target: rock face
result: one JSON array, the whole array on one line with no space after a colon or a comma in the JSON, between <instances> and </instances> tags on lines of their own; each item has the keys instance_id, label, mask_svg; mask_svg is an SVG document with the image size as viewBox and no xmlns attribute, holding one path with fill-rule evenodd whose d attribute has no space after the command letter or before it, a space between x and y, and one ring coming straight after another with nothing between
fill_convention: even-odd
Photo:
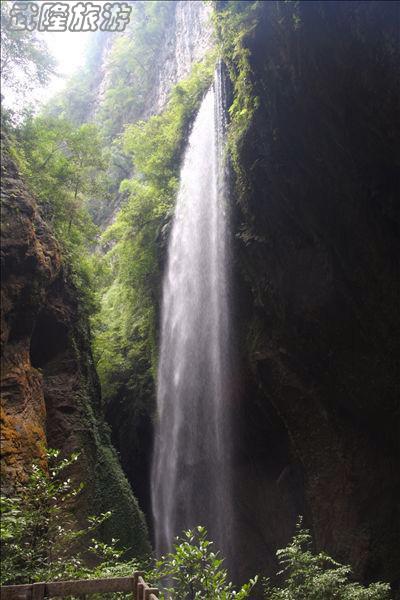
<instances>
[{"instance_id":1,"label":"rock face","mask_svg":"<svg viewBox=\"0 0 400 600\"><path fill-rule=\"evenodd\" d=\"M395 140L399 138L398 4L389 2L300 2L294 19L291 3L261 3L261 21L247 41L256 94L261 102L239 151L245 178L235 214L239 335L239 347L243 348L241 380L242 402L238 408L237 503L242 574L264 569L272 573L275 549L286 544L293 530L296 514L302 513L314 534L317 547L352 565L356 576L366 581L380 579L400 585L399 545L400 533L399 381L400 347L399 208L398 147Z\"/></svg>"},{"instance_id":2,"label":"rock face","mask_svg":"<svg viewBox=\"0 0 400 600\"><path fill-rule=\"evenodd\" d=\"M43 377L41 372L32 366L30 358L30 341L34 324L45 299L47 289L61 271L61 259L58 245L38 215L35 205L21 182L14 164L6 156L2 169L2 194L4 193L2 221L2 309L1 313L2 373L2 467L6 485L22 481L33 458L44 457L46 414L43 390Z\"/></svg>"},{"instance_id":3,"label":"rock face","mask_svg":"<svg viewBox=\"0 0 400 600\"><path fill-rule=\"evenodd\" d=\"M164 43L161 55L157 65L158 69L152 94L146 104L146 115L158 114L165 108L171 88L190 73L193 63L201 60L212 46L211 5L205 3L201 0L181 0L178 2L174 2L175 8L174 20L171 29L166 32Z\"/></svg>"},{"instance_id":4,"label":"rock face","mask_svg":"<svg viewBox=\"0 0 400 600\"><path fill-rule=\"evenodd\" d=\"M211 16L211 5L205 3L201 0L170 0L168 8L169 17L162 38L159 53L154 57L153 72L150 79L151 83L149 87L143 109L130 114L127 122L147 119L151 116L160 113L165 108L171 88L189 74L193 63L202 60L207 52L213 46ZM103 33L99 41L101 50L98 60L98 72L96 101L92 109L92 114L86 117L95 117L102 103L111 84L110 79L110 62L112 58L111 54L119 37L136 35L128 29L126 33L116 34ZM133 80L131 87L139 84ZM164 10L164 6L156 10Z\"/></svg>"},{"instance_id":5,"label":"rock face","mask_svg":"<svg viewBox=\"0 0 400 600\"><path fill-rule=\"evenodd\" d=\"M108 510L113 511L113 517L104 524L103 535L108 538L115 537L139 554L145 554L149 549L146 526L141 512L120 467L103 418L99 385L93 365L90 347L90 334L77 297L77 293L62 262L60 250L48 227L41 218L34 200L23 184L14 163L6 153L2 162L2 271L3 275L1 320L2 328L2 470L5 489L12 489L24 480L33 460L39 457L45 465L45 446L60 448L65 455L78 450L81 455L73 474L78 482L85 482L85 488L78 501L77 520L86 514L96 514Z\"/></svg>"}]
</instances>

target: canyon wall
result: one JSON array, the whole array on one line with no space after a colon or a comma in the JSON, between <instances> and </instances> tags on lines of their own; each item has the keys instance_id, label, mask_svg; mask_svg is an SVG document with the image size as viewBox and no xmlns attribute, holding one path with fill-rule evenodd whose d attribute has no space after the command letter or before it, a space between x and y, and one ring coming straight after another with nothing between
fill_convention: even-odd
<instances>
[{"instance_id":1,"label":"canyon wall","mask_svg":"<svg viewBox=\"0 0 400 600\"><path fill-rule=\"evenodd\" d=\"M159 36L158 52L151 59L150 73L147 73L148 87L144 100L136 110L132 110L133 106L127 106L126 123L147 119L151 116L160 113L166 106L171 88L189 74L193 63L202 60L213 44L213 31L211 22L212 6L200 0L172 0L157 7L156 12L164 11L164 29L160 32L154 32L152 36ZM87 109L86 120L95 120L101 113L109 88L113 86L112 69L116 59L113 53L121 38L134 38L136 34L135 28L141 25L134 22L135 14L133 14L131 24L124 33L117 34L101 33L97 41L98 46L96 62L96 74L93 81L94 89L94 102ZM130 73L121 73L121 78L141 95L141 81L130 80Z\"/></svg>"},{"instance_id":2,"label":"canyon wall","mask_svg":"<svg viewBox=\"0 0 400 600\"><path fill-rule=\"evenodd\" d=\"M275 549L285 546L293 532L297 514L303 514L314 535L316 547L353 566L355 576L366 581L381 579L399 585L400 494L399 419L400 322L399 318L400 280L398 111L399 89L398 4L389 2L300 2L295 6L290 3L261 3L258 26L246 37L254 93L259 103L238 150L240 165L235 212L238 344L242 351L242 372L236 384L242 389L237 422L237 506L241 553L240 570L248 575L258 570L273 571Z\"/></svg>"},{"instance_id":3,"label":"canyon wall","mask_svg":"<svg viewBox=\"0 0 400 600\"><path fill-rule=\"evenodd\" d=\"M80 456L71 473L77 483L82 482L86 485L78 498L75 510L77 522L81 523L85 516L111 510L113 516L101 527L105 539L117 538L136 555L145 555L150 549L145 521L117 459L103 415L99 383L93 363L87 319L67 265L62 257L59 245L39 213L35 200L24 185L15 164L8 154L8 141L3 139L4 143L2 162L2 308L1 313L2 335L2 368L1 375L2 397L1 464L4 490L9 492L23 484L34 460L39 460L46 467L46 447L61 449L63 456L78 451Z\"/></svg>"},{"instance_id":4,"label":"canyon wall","mask_svg":"<svg viewBox=\"0 0 400 600\"><path fill-rule=\"evenodd\" d=\"M193 64L203 58L208 50L212 47L211 5L207 4L200 0L182 0L174 3L175 7L174 16L171 28L166 31L163 46L156 65L156 74L152 91L146 103L146 108L144 118L160 113L166 106L169 93L173 86L188 75Z\"/></svg>"}]
</instances>

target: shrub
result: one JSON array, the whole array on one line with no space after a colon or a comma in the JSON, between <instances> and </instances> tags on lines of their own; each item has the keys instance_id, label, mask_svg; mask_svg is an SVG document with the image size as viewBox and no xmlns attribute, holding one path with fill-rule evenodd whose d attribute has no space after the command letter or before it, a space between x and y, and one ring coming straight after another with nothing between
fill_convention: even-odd
<instances>
[{"instance_id":1,"label":"shrub","mask_svg":"<svg viewBox=\"0 0 400 600\"><path fill-rule=\"evenodd\" d=\"M71 508L83 485L74 486L70 478L61 476L66 469L78 459L77 453L61 461L58 451L48 450L49 470L34 462L25 486L13 497L1 497L1 526L0 530L1 550L1 584L13 584L85 577L89 578L118 575L130 575L139 567L135 560L124 562L122 559L124 551L117 548L115 539L110 545L91 537L98 526L111 516L110 512L88 517L86 527L79 529L74 521ZM89 556L96 566L89 568L87 562ZM84 558L82 550L87 547Z\"/></svg>"},{"instance_id":2,"label":"shrub","mask_svg":"<svg viewBox=\"0 0 400 600\"><path fill-rule=\"evenodd\" d=\"M382 583L375 583L366 588L349 580L351 573L351 568L336 561L328 555L322 552L314 554L311 549L312 539L309 531L302 528L302 522L301 517L298 522L295 536L286 548L278 550L277 556L282 569L278 574L284 577L283 587L272 587L268 579L264 581L265 600L388 600L390 596L390 588L388 584Z\"/></svg>"},{"instance_id":3,"label":"shrub","mask_svg":"<svg viewBox=\"0 0 400 600\"><path fill-rule=\"evenodd\" d=\"M193 530L185 531L182 538L177 539L173 552L162 558L151 573L148 579L161 581L161 588L164 582L163 598L186 600L200 599L205 600L241 600L248 597L256 582L256 577L236 591L232 583L228 581L227 571L223 566L223 560L218 553L212 550L213 543L207 539L207 533L204 527L200 526Z\"/></svg>"}]
</instances>

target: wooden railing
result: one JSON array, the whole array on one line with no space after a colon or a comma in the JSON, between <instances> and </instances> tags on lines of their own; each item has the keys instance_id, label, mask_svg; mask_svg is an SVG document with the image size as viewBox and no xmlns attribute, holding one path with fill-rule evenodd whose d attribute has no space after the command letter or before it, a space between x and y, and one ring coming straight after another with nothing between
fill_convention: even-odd
<instances>
[{"instance_id":1,"label":"wooden railing","mask_svg":"<svg viewBox=\"0 0 400 600\"><path fill-rule=\"evenodd\" d=\"M89 594L102 593L124 592L133 593L133 600L158 600L158 590L149 586L144 580L141 573L135 572L133 576L103 579L88 579L19 585L1 586L1 600L41 600L45 598L73 596L84 597Z\"/></svg>"}]
</instances>

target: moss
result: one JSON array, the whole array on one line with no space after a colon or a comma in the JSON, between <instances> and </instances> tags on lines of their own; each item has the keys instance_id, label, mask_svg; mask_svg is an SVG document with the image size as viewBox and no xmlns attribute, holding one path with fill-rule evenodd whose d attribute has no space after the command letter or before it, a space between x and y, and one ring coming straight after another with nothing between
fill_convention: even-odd
<instances>
[{"instance_id":1,"label":"moss","mask_svg":"<svg viewBox=\"0 0 400 600\"><path fill-rule=\"evenodd\" d=\"M95 484L96 488L95 502L101 512L112 510L112 518L103 524L102 533L106 539L117 538L122 546L129 549L129 554L136 557L146 557L151 551L147 527L144 516L138 505L137 501L133 496L130 486L122 472L115 452L108 443L107 446L99 446L98 459L95 469Z\"/></svg>"},{"instance_id":2,"label":"moss","mask_svg":"<svg viewBox=\"0 0 400 600\"><path fill-rule=\"evenodd\" d=\"M252 72L250 60L250 51L246 44L248 39L258 24L260 3L256 1L248 2L225 2L215 1L214 23L221 56L227 67L233 86L233 98L229 110L230 121L228 136L228 145L236 178L237 189L240 197L245 196L248 186L246 173L240 162L240 150L246 133L251 125L254 114L259 105L259 99L256 95L252 78Z\"/></svg>"},{"instance_id":3,"label":"moss","mask_svg":"<svg viewBox=\"0 0 400 600\"><path fill-rule=\"evenodd\" d=\"M109 428L105 423L100 398L100 388L90 349L90 333L85 315L80 312L71 337L71 345L76 356L76 361L80 368L81 379L80 384L79 403L83 413L83 426L80 436L82 440L82 457L85 467L86 501L85 511L88 515L111 511L112 515L101 527L100 534L108 543L112 538L118 539L120 546L129 549L129 556L144 557L152 552L145 518L126 478L122 471L116 452L111 443Z\"/></svg>"}]
</instances>

